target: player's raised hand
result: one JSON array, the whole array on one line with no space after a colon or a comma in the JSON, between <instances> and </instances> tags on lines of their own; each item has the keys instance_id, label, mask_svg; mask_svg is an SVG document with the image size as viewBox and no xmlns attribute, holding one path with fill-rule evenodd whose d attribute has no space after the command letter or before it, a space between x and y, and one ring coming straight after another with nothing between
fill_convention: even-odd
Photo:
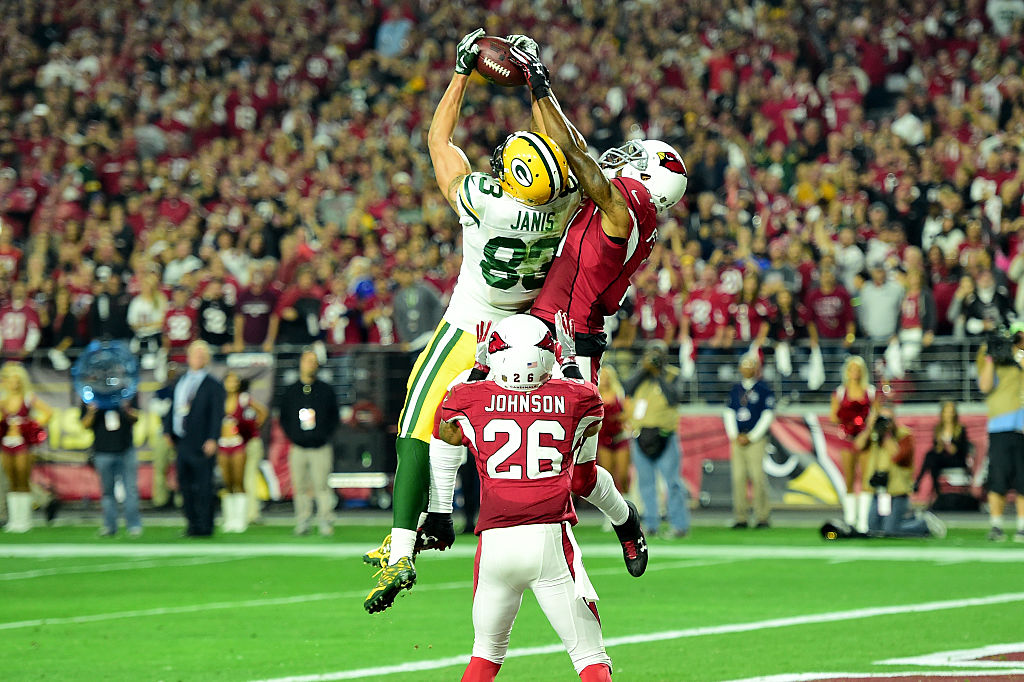
<instances>
[{"instance_id":1,"label":"player's raised hand","mask_svg":"<svg viewBox=\"0 0 1024 682\"><path fill-rule=\"evenodd\" d=\"M565 312L560 310L555 314L555 325L557 348L556 356L560 364L564 364L568 362L575 362L576 351L575 336L575 323Z\"/></svg>"},{"instance_id":2,"label":"player's raised hand","mask_svg":"<svg viewBox=\"0 0 1024 682\"><path fill-rule=\"evenodd\" d=\"M477 323L476 330L475 368L489 372L488 357L488 338L491 330L492 322L483 320Z\"/></svg>"},{"instance_id":3,"label":"player's raised hand","mask_svg":"<svg viewBox=\"0 0 1024 682\"><path fill-rule=\"evenodd\" d=\"M510 34L504 38L509 44L535 57L539 57L539 47L536 41L524 34Z\"/></svg>"},{"instance_id":4,"label":"player's raised hand","mask_svg":"<svg viewBox=\"0 0 1024 682\"><path fill-rule=\"evenodd\" d=\"M476 40L485 34L484 28L479 28L463 36L457 46L455 71L459 74L464 75L469 75L475 68L479 51L479 47L475 44Z\"/></svg>"},{"instance_id":5,"label":"player's raised hand","mask_svg":"<svg viewBox=\"0 0 1024 682\"><path fill-rule=\"evenodd\" d=\"M536 55L531 54L514 45L509 48L509 52L512 58L523 70L528 84L534 97L538 99L549 96L551 92L550 83L550 76L547 68Z\"/></svg>"}]
</instances>

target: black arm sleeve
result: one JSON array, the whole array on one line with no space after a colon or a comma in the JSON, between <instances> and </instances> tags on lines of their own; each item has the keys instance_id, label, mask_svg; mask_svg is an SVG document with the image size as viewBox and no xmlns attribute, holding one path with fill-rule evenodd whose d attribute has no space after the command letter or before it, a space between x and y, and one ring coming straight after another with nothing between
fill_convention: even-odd
<instances>
[{"instance_id":1,"label":"black arm sleeve","mask_svg":"<svg viewBox=\"0 0 1024 682\"><path fill-rule=\"evenodd\" d=\"M471 372L467 379L467 383L479 381L486 379L488 373L485 371L475 366L471 371Z\"/></svg>"},{"instance_id":2,"label":"black arm sleeve","mask_svg":"<svg viewBox=\"0 0 1024 682\"><path fill-rule=\"evenodd\" d=\"M562 373L565 378L567 378L583 380L584 378L581 371L576 363L572 362L561 366Z\"/></svg>"}]
</instances>

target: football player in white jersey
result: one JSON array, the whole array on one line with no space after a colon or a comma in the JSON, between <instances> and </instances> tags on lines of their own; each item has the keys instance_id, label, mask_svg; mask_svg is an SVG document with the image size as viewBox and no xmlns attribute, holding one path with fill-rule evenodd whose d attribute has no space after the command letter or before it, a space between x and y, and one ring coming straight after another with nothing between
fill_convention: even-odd
<instances>
[{"instance_id":1,"label":"football player in white jersey","mask_svg":"<svg viewBox=\"0 0 1024 682\"><path fill-rule=\"evenodd\" d=\"M449 384L462 372L473 367L476 348L476 324L482 320L496 322L516 313L525 312L539 292L565 228L581 199L562 150L541 132L514 132L494 152L491 162L493 175L473 171L465 154L452 140L464 95L480 49L474 43L485 31L479 29L465 36L457 46L455 73L437 108L428 131L428 147L438 186L459 217L463 232L463 263L449 306L430 343L417 359L410 376L396 444L398 463L394 483L392 532L380 547L364 555L364 561L381 566L376 585L364 600L364 608L372 614L390 607L399 591L413 587L416 576L412 560L414 550L449 547L455 539L450 516L428 514L421 523L421 514L426 511L430 474L429 453L436 448L456 448L432 437L435 416ZM509 36L512 43L535 51L536 44L524 36Z\"/></svg>"}]
</instances>

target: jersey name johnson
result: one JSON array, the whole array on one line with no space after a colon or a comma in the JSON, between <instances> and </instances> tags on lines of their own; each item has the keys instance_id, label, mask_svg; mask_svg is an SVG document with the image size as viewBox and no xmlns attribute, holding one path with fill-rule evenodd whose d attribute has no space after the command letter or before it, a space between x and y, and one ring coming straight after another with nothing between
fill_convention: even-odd
<instances>
[{"instance_id":1,"label":"jersey name johnson","mask_svg":"<svg viewBox=\"0 0 1024 682\"><path fill-rule=\"evenodd\" d=\"M603 404L594 386L583 382L556 379L547 382L534 391L515 394L488 380L454 386L441 406L441 419L458 424L481 477L481 508L477 531L493 528L540 523L577 522L570 495L571 476L575 453L583 441L583 435L589 426L603 418Z\"/></svg>"}]
</instances>

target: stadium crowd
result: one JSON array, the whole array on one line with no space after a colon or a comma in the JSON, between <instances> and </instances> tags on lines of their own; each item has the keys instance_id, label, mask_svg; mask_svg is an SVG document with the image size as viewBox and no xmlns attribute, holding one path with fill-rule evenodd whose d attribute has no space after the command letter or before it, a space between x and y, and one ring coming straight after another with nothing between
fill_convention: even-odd
<instances>
[{"instance_id":1,"label":"stadium crowd","mask_svg":"<svg viewBox=\"0 0 1024 682\"><path fill-rule=\"evenodd\" d=\"M1009 321L1024 308L1021 147L1024 143L1024 1L954 0L867 3L833 0L646 2L482 2L470 8L430 0L391 2L110 2L1 0L0 43L0 350L21 356L33 346L68 348L102 334L130 337L179 355L197 335L222 349L304 342L323 335L329 343L407 343L418 330L396 320L395 289L427 281L444 301L459 274L460 228L432 180L424 133L451 71L452 46L464 32L481 24L491 35L526 31L539 41L570 116L597 152L636 137L659 137L681 149L689 170L689 192L660 229L660 241L621 320L617 343L689 336L700 345L748 344L757 339L826 338L849 344L856 332L880 340L915 329L926 346L934 334L979 334ZM481 80L467 94L458 140L478 169L508 132L529 126L528 92L485 86Z\"/></svg>"}]
</instances>

